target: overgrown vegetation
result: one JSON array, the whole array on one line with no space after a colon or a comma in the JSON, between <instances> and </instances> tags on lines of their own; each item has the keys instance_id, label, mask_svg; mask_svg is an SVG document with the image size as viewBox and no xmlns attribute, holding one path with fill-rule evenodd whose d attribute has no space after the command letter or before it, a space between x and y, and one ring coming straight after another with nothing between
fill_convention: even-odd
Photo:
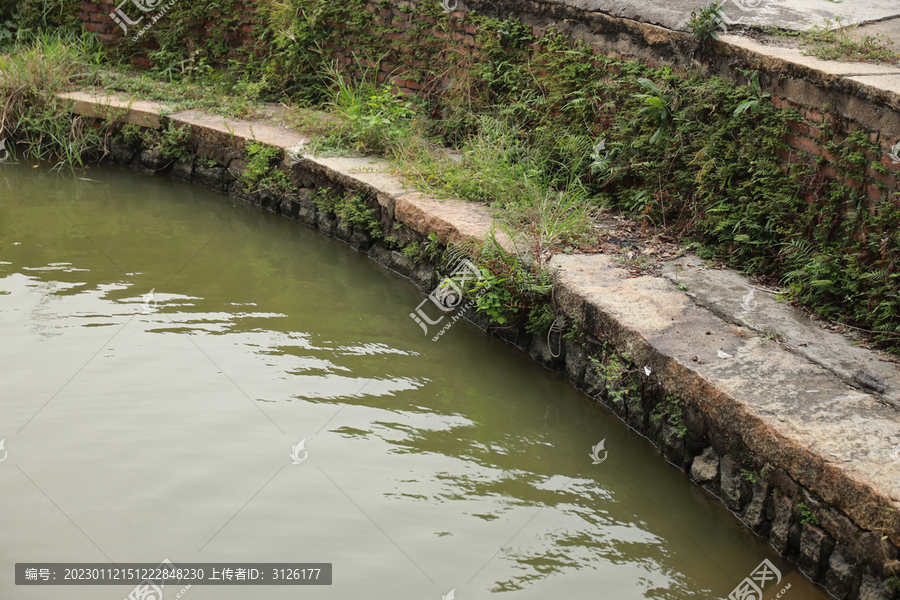
<instances>
[{"instance_id":1,"label":"overgrown vegetation","mask_svg":"<svg viewBox=\"0 0 900 600\"><path fill-rule=\"evenodd\" d=\"M604 344L604 360L600 360L595 357L590 358L605 383L607 396L612 402L619 402L626 399L640 400L637 391L639 386L638 371L633 365L629 366L631 358L627 353L620 356L613 351L607 349L607 344Z\"/></svg>"},{"instance_id":2,"label":"overgrown vegetation","mask_svg":"<svg viewBox=\"0 0 900 600\"><path fill-rule=\"evenodd\" d=\"M104 53L98 42L89 34L54 33L44 32L30 41L21 43L10 52L0 54L0 139L10 138L16 142L16 147L26 155L43 160L58 159L58 166L80 164L87 160L96 160L104 153L107 127L95 128L90 120L80 117L69 117L64 102L55 95L77 85L90 85L98 79Z\"/></svg>"},{"instance_id":3,"label":"overgrown vegetation","mask_svg":"<svg viewBox=\"0 0 900 600\"><path fill-rule=\"evenodd\" d=\"M826 21L824 26L814 26L811 30L801 31L786 30L777 28L763 28L764 32L777 37L794 38L799 42L804 53L825 60L852 62L886 63L897 64L900 60L900 53L895 49L891 40L883 34L859 36L853 34L857 26L842 26L840 16L834 21Z\"/></svg>"},{"instance_id":4,"label":"overgrown vegetation","mask_svg":"<svg viewBox=\"0 0 900 600\"><path fill-rule=\"evenodd\" d=\"M677 437L683 437L687 432L687 427L685 423L682 408L682 400L671 394L667 394L664 400L655 407L651 413L651 418L655 421L665 419L673 428Z\"/></svg>"},{"instance_id":5,"label":"overgrown vegetation","mask_svg":"<svg viewBox=\"0 0 900 600\"><path fill-rule=\"evenodd\" d=\"M264 0L255 45L241 43L242 18L224 0L205 5L178 4L149 31L151 69L142 75L100 74L100 67L118 69L88 37L43 37L0 57L4 111L0 136L9 135L34 156L62 155L71 164L102 152L105 132L68 118L51 93L72 85L102 85L179 107L196 106L232 116L255 114L258 100L277 100L291 105L286 119L315 128L326 138L319 149L375 153L390 157L410 181L425 191L486 203L501 210L500 220L520 248L528 251L527 266L488 249L484 264L497 280L479 307L505 326L524 318L534 332L556 320L546 298L550 283L540 271L551 253L596 247L597 237L590 218L599 211L616 210L636 218L651 231L694 240L702 257L777 279L791 290L782 298L804 302L822 316L875 332L873 339L894 351L900 349L899 210L891 198L873 207L865 188L885 189L875 177L888 171L879 161L881 151L861 130L848 134L827 121L821 126L829 157L816 160L840 173L841 181L827 181L805 163L782 161L791 122L803 121L795 111L774 108L759 74L747 71L744 86L699 73L686 73L608 58L552 30L536 41L530 27L513 18L499 19L468 13L480 47L476 54L448 42L450 19L435 2L401 8L413 14L408 26L375 25L362 0ZM34 37L42 14L48 27L67 28L61 4L22 0L17 37ZM370 80L400 53L418 57L402 77L423 86L421 98L402 97L394 85L376 85ZM247 181L258 188L283 188L272 157L259 150ZM335 69L324 46L329 39L340 45L349 30L357 68ZM695 16L695 30L714 39L717 28L713 6ZM199 32L192 26L212 11L218 11L213 32ZM365 211L355 202L343 209L346 219L365 224ZM127 59L147 49L123 43L116 58ZM165 138L163 149L178 151L177 139ZM313 109L329 109L332 118L323 122ZM327 24L334 20L347 26L339 32ZM527 297L515 301L502 290Z\"/></svg>"},{"instance_id":6,"label":"overgrown vegetation","mask_svg":"<svg viewBox=\"0 0 900 600\"><path fill-rule=\"evenodd\" d=\"M247 159L247 165L241 177L249 192L268 191L276 193L288 193L294 189L287 174L277 168L282 156L282 149L253 141L247 141L245 152Z\"/></svg>"},{"instance_id":7,"label":"overgrown vegetation","mask_svg":"<svg viewBox=\"0 0 900 600\"><path fill-rule=\"evenodd\" d=\"M818 517L815 512L811 509L804 503L798 503L797 508L799 509L801 516L801 523L806 524L818 525L819 521Z\"/></svg>"},{"instance_id":8,"label":"overgrown vegetation","mask_svg":"<svg viewBox=\"0 0 900 600\"><path fill-rule=\"evenodd\" d=\"M704 42L711 39L718 40L720 30L724 33L727 29L722 16L721 4L714 2L703 8L691 11L691 18L688 23L688 28L699 42Z\"/></svg>"}]
</instances>

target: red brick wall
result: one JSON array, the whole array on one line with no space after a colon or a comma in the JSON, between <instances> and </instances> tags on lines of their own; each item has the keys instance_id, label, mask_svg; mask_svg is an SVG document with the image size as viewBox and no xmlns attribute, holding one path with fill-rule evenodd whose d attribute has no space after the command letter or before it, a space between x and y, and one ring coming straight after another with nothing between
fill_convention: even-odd
<instances>
[{"instance_id":1,"label":"red brick wall","mask_svg":"<svg viewBox=\"0 0 900 600\"><path fill-rule=\"evenodd\" d=\"M79 18L86 30L96 33L99 39L108 46L115 46L132 43L131 38L142 31L170 2L163 0L159 5L159 9L143 12L131 2L122 3L122 0L94 0L94 2L80 4ZM186 33L193 38L212 38L219 35L233 46L257 46L256 26L258 18L253 1L245 3L237 2L233 4L231 16L238 21L238 28L222 32L218 26L220 14L214 9L210 11L205 21L196 19L186 24ZM128 25L128 35L110 16L120 4L126 16L133 20L142 19L137 25ZM138 44L149 50L157 48L152 27L141 36ZM192 0L175 0L171 7L158 19L180 18L170 13L178 8L180 3ZM139 55L133 59L136 64L145 67L151 66L147 57Z\"/></svg>"}]
</instances>

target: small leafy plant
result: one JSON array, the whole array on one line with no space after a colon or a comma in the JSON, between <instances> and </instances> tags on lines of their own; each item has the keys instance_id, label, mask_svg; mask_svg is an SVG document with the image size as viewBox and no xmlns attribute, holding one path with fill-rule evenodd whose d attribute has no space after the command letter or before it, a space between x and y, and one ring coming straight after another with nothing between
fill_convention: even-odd
<instances>
[{"instance_id":1,"label":"small leafy plant","mask_svg":"<svg viewBox=\"0 0 900 600\"><path fill-rule=\"evenodd\" d=\"M733 115L736 117L748 111L755 116L759 113L762 107L762 103L771 97L771 94L762 91L758 79L758 72L753 72L750 83L750 90L752 97L745 101L740 103L734 110Z\"/></svg>"},{"instance_id":2,"label":"small leafy plant","mask_svg":"<svg viewBox=\"0 0 900 600\"><path fill-rule=\"evenodd\" d=\"M636 82L651 93L644 94L635 94L635 98L643 99L646 106L641 110L641 113L652 117L656 122L658 129L649 140L650 144L657 144L661 138L663 132L669 127L672 117L672 100L662 92L661 88L654 82L646 78L639 78Z\"/></svg>"},{"instance_id":3,"label":"small leafy plant","mask_svg":"<svg viewBox=\"0 0 900 600\"><path fill-rule=\"evenodd\" d=\"M707 7L700 9L699 14L695 9L691 14L691 18L688 23L688 27L696 39L702 43L710 39L714 40L718 40L719 36L718 31L726 32L727 28L724 22L721 5L717 3L711 3Z\"/></svg>"},{"instance_id":4,"label":"small leafy plant","mask_svg":"<svg viewBox=\"0 0 900 600\"><path fill-rule=\"evenodd\" d=\"M798 503L797 507L800 511L801 515L801 523L806 524L819 525L819 520L816 514L804 503Z\"/></svg>"},{"instance_id":5,"label":"small leafy plant","mask_svg":"<svg viewBox=\"0 0 900 600\"><path fill-rule=\"evenodd\" d=\"M681 399L671 394L667 394L665 400L661 402L655 407L651 413L651 418L655 421L665 418L674 429L677 437L682 438L687 432L687 428L684 422Z\"/></svg>"},{"instance_id":6,"label":"small leafy plant","mask_svg":"<svg viewBox=\"0 0 900 600\"><path fill-rule=\"evenodd\" d=\"M281 159L282 149L277 147L267 145L254 141L248 141L245 152L248 159L248 164L242 175L242 179L249 189L253 191L269 190L284 193L294 189L287 175L278 169L275 163Z\"/></svg>"},{"instance_id":7,"label":"small leafy plant","mask_svg":"<svg viewBox=\"0 0 900 600\"><path fill-rule=\"evenodd\" d=\"M505 324L511 315L514 301L512 293L506 286L501 285L509 279L497 277L486 268L481 268L482 278L475 283L472 291L476 297L476 310L485 314L495 323L501 325Z\"/></svg>"}]
</instances>

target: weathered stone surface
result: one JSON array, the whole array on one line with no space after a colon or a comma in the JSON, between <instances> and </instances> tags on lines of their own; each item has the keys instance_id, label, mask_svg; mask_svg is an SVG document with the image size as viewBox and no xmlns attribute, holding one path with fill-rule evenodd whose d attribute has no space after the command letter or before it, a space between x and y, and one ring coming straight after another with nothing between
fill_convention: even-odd
<instances>
[{"instance_id":1,"label":"weathered stone surface","mask_svg":"<svg viewBox=\"0 0 900 600\"><path fill-rule=\"evenodd\" d=\"M220 190L224 189L224 183L223 178L224 172L224 168L219 166L209 167L201 163L195 164L194 177L194 182L216 190Z\"/></svg>"},{"instance_id":2,"label":"weathered stone surface","mask_svg":"<svg viewBox=\"0 0 900 600\"><path fill-rule=\"evenodd\" d=\"M584 350L580 344L575 343L568 339L565 339L565 368L566 374L572 384L579 388L582 387L584 375L586 368L586 362Z\"/></svg>"},{"instance_id":3,"label":"weathered stone surface","mask_svg":"<svg viewBox=\"0 0 900 600\"><path fill-rule=\"evenodd\" d=\"M391 258L392 268L393 268L400 273L410 278L416 269L416 264L402 253L394 250L391 254Z\"/></svg>"},{"instance_id":4,"label":"weathered stone surface","mask_svg":"<svg viewBox=\"0 0 900 600\"><path fill-rule=\"evenodd\" d=\"M350 246L363 252L367 251L373 242L372 238L364 231L354 230L353 231L349 238L348 242Z\"/></svg>"},{"instance_id":5,"label":"weathered stone surface","mask_svg":"<svg viewBox=\"0 0 900 600\"><path fill-rule=\"evenodd\" d=\"M235 121L215 115L210 115L195 109L170 114L168 118L177 128L186 124L192 126L192 139L210 145L242 151L249 140L286 149L292 147L308 138L285 127L266 121Z\"/></svg>"},{"instance_id":6,"label":"weathered stone surface","mask_svg":"<svg viewBox=\"0 0 900 600\"><path fill-rule=\"evenodd\" d=\"M598 399L602 393L606 390L606 380L601 374L596 364L590 359L585 362L585 370L582 387L584 392L593 398Z\"/></svg>"},{"instance_id":7,"label":"weathered stone surface","mask_svg":"<svg viewBox=\"0 0 900 600\"><path fill-rule=\"evenodd\" d=\"M127 165L133 161L135 154L135 152L129 145L121 143L112 143L110 146L110 153L112 160L118 164Z\"/></svg>"},{"instance_id":8,"label":"weathered stone surface","mask_svg":"<svg viewBox=\"0 0 900 600\"><path fill-rule=\"evenodd\" d=\"M865 391L871 389L893 397L900 396L900 369L892 362L878 360L879 353L853 344L851 340L820 327L818 321L814 321L788 303L779 302L771 295L758 293L744 303L744 298L755 291L744 276L734 271L703 268L701 260L696 257L679 260L677 266L668 266L664 276L688 286L694 302L706 307L718 316L756 331L769 330L777 332L784 342L783 347L832 372L847 384ZM749 312L742 307L752 308Z\"/></svg>"},{"instance_id":9,"label":"weathered stone surface","mask_svg":"<svg viewBox=\"0 0 900 600\"><path fill-rule=\"evenodd\" d=\"M320 230L329 235L334 235L337 225L337 221L336 216L332 213L325 212L320 210L321 211L317 211L317 225Z\"/></svg>"},{"instance_id":10,"label":"weathered stone surface","mask_svg":"<svg viewBox=\"0 0 900 600\"><path fill-rule=\"evenodd\" d=\"M807 523L801 526L801 536L799 546L799 557L798 561L801 568L812 580L817 581L822 580L830 556L836 543L825 531L811 524Z\"/></svg>"},{"instance_id":11,"label":"weathered stone surface","mask_svg":"<svg viewBox=\"0 0 900 600\"><path fill-rule=\"evenodd\" d=\"M776 467L768 472L768 478L773 487L779 489L781 493L791 498L796 498L800 496L800 487L780 467Z\"/></svg>"},{"instance_id":12,"label":"weathered stone surface","mask_svg":"<svg viewBox=\"0 0 900 600\"><path fill-rule=\"evenodd\" d=\"M422 264L417 266L412 276L413 280L420 289L429 293L433 290L437 283L436 271L435 268L427 264Z\"/></svg>"},{"instance_id":13,"label":"weathered stone surface","mask_svg":"<svg viewBox=\"0 0 900 600\"><path fill-rule=\"evenodd\" d=\"M483 205L449 200L438 200L420 193L411 193L395 198L395 217L422 236L435 233L440 244L468 241L482 241L493 226L492 211ZM497 231L496 236L499 243L509 251L514 251L514 247L508 235Z\"/></svg>"},{"instance_id":14,"label":"weathered stone surface","mask_svg":"<svg viewBox=\"0 0 900 600\"><path fill-rule=\"evenodd\" d=\"M140 157L140 163L145 168L154 171L159 171L169 166L172 162L171 160L164 157L156 152L146 150L141 152Z\"/></svg>"},{"instance_id":15,"label":"weathered stone surface","mask_svg":"<svg viewBox=\"0 0 900 600\"><path fill-rule=\"evenodd\" d=\"M561 343L557 346L552 347L548 344L546 335L533 335L531 341L531 345L529 350L529 354L533 359L551 369L560 369L564 364L564 349Z\"/></svg>"},{"instance_id":16,"label":"weathered stone surface","mask_svg":"<svg viewBox=\"0 0 900 600\"><path fill-rule=\"evenodd\" d=\"M800 522L795 520L790 527L788 535L788 543L784 555L793 560L797 559L799 552L802 533L802 526Z\"/></svg>"},{"instance_id":17,"label":"weathered stone surface","mask_svg":"<svg viewBox=\"0 0 900 600\"><path fill-rule=\"evenodd\" d=\"M732 457L725 455L720 462L720 488L726 505L732 510L739 511L748 500L749 484L742 475L741 465L735 462Z\"/></svg>"},{"instance_id":18,"label":"weathered stone surface","mask_svg":"<svg viewBox=\"0 0 900 600\"><path fill-rule=\"evenodd\" d=\"M382 265L389 268L391 267L391 252L385 248L379 245L373 245L367 254L369 258Z\"/></svg>"},{"instance_id":19,"label":"weathered stone surface","mask_svg":"<svg viewBox=\"0 0 900 600\"><path fill-rule=\"evenodd\" d=\"M610 256L556 255L549 266L558 270L559 287L566 292L557 295L557 303L565 313L582 315L585 333L610 342L618 353L629 353L635 365L656 364L655 376L683 399L686 411L703 413L707 431L724 439L738 439L762 462L782 467L788 476L828 504L844 512L863 527L881 529L886 508L899 508L900 470L885 469L886 443L873 442L873 437L888 441L900 428L900 413L878 403L872 396L850 389L829 371L758 337L739 335L732 326L704 308L698 308L694 301L672 283L655 277L632 277L612 263ZM897 511L889 515L886 528L890 535L900 537ZM718 351L725 351L731 358L719 358ZM737 301L747 292L742 288Z\"/></svg>"},{"instance_id":20,"label":"weathered stone surface","mask_svg":"<svg viewBox=\"0 0 900 600\"><path fill-rule=\"evenodd\" d=\"M671 463L680 468L685 468L686 465L685 444L683 436L679 435L680 431L673 425L666 421L662 425L661 437L660 438L663 454Z\"/></svg>"},{"instance_id":21,"label":"weathered stone surface","mask_svg":"<svg viewBox=\"0 0 900 600\"><path fill-rule=\"evenodd\" d=\"M132 99L122 99L111 96L95 96L85 92L68 92L57 94L59 98L70 101L70 110L74 113L94 118L111 119L115 122L126 123L148 128L159 129L161 125L160 114L169 108L155 102Z\"/></svg>"},{"instance_id":22,"label":"weathered stone surface","mask_svg":"<svg viewBox=\"0 0 900 600\"><path fill-rule=\"evenodd\" d=\"M339 183L347 188L360 192L365 197L374 197L378 198L379 194L393 198L408 193L411 189L392 174L394 167L387 161L371 157L316 157L309 155L305 155L301 166L313 173L326 177L329 181Z\"/></svg>"},{"instance_id":23,"label":"weathered stone surface","mask_svg":"<svg viewBox=\"0 0 900 600\"><path fill-rule=\"evenodd\" d=\"M310 226L317 226L317 215L318 209L315 203L311 200L300 199L296 201L297 207L297 214L296 218L303 223Z\"/></svg>"},{"instance_id":24,"label":"weathered stone surface","mask_svg":"<svg viewBox=\"0 0 900 600\"><path fill-rule=\"evenodd\" d=\"M194 163L193 159L186 161L177 161L173 164L171 173L173 177L190 181L193 173Z\"/></svg>"},{"instance_id":25,"label":"weathered stone surface","mask_svg":"<svg viewBox=\"0 0 900 600\"><path fill-rule=\"evenodd\" d=\"M261 207L268 210L273 211L280 205L281 198L274 191L267 189L262 189L259 194L259 202Z\"/></svg>"},{"instance_id":26,"label":"weathered stone surface","mask_svg":"<svg viewBox=\"0 0 900 600\"><path fill-rule=\"evenodd\" d=\"M884 583L865 573L862 577L862 582L859 594L859 600L891 600L893 596Z\"/></svg>"},{"instance_id":27,"label":"weathered stone surface","mask_svg":"<svg viewBox=\"0 0 900 600\"><path fill-rule=\"evenodd\" d=\"M891 574L884 570L885 562L898 559L897 548L887 540L882 540L882 536L880 532L871 532L867 531L862 533L857 536L856 550L859 561L869 565L874 565L870 567L872 574L881 577L885 577Z\"/></svg>"},{"instance_id":28,"label":"weathered stone surface","mask_svg":"<svg viewBox=\"0 0 900 600\"><path fill-rule=\"evenodd\" d=\"M742 516L743 522L752 530L759 535L766 537L770 531L771 524L767 519L767 507L768 497L771 487L768 482L758 478L755 482L751 484L752 492L750 500L745 507Z\"/></svg>"},{"instance_id":29,"label":"weathered stone surface","mask_svg":"<svg viewBox=\"0 0 900 600\"><path fill-rule=\"evenodd\" d=\"M718 479L720 460L712 447L707 447L700 456L695 457L691 466L690 473L692 479L700 484L713 483Z\"/></svg>"},{"instance_id":30,"label":"weathered stone surface","mask_svg":"<svg viewBox=\"0 0 900 600\"><path fill-rule=\"evenodd\" d=\"M212 159L219 165L229 166L232 161L240 161L243 166L247 163L243 159L243 154L239 149L232 147L227 147L202 141L198 143L196 156L202 159Z\"/></svg>"},{"instance_id":31,"label":"weathered stone surface","mask_svg":"<svg viewBox=\"0 0 900 600\"><path fill-rule=\"evenodd\" d=\"M619 402L627 403L627 414L626 421L630 426L639 431L643 431L647 426L649 413L643 401L639 398L634 398L627 397ZM613 384L610 389L617 387Z\"/></svg>"},{"instance_id":32,"label":"weathered stone surface","mask_svg":"<svg viewBox=\"0 0 900 600\"><path fill-rule=\"evenodd\" d=\"M495 327L491 325L488 319L484 328L491 330L496 336L524 352L529 352L532 339L532 337L521 329L517 327L504 328L502 327Z\"/></svg>"},{"instance_id":33,"label":"weathered stone surface","mask_svg":"<svg viewBox=\"0 0 900 600\"><path fill-rule=\"evenodd\" d=\"M339 239L345 241L349 241L352 235L353 231L353 227L347 223L345 221L343 218L338 216L334 235Z\"/></svg>"},{"instance_id":34,"label":"weathered stone surface","mask_svg":"<svg viewBox=\"0 0 900 600\"><path fill-rule=\"evenodd\" d=\"M790 499L777 491L769 498L774 512L770 537L770 543L775 550L782 554L787 554L789 546L789 539L793 516L793 505Z\"/></svg>"},{"instance_id":35,"label":"weathered stone surface","mask_svg":"<svg viewBox=\"0 0 900 600\"><path fill-rule=\"evenodd\" d=\"M852 588L854 577L854 570L852 564L845 560L840 550L839 548L830 554L824 578L824 583L831 593L841 600L847 597Z\"/></svg>"}]
</instances>

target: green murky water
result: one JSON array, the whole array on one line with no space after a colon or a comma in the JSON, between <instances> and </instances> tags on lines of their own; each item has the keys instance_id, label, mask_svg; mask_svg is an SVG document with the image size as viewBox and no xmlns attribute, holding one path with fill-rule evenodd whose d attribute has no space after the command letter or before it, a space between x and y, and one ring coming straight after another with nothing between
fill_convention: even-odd
<instances>
[{"instance_id":1,"label":"green murky water","mask_svg":"<svg viewBox=\"0 0 900 600\"><path fill-rule=\"evenodd\" d=\"M792 600L826 598L666 462L641 438L555 375L461 320L435 343L408 316L423 298L413 285L331 238L205 189L117 169L94 169L84 177L7 163L0 166L0 428L8 458L0 464L0 599L122 599L132 587L16 587L12 575L15 562L323 562L333 563L334 583L328 587L192 587L183 598L439 599L455 588L455 598L575 599L724 598L767 557L782 571ZM588 458L592 446L604 438L609 458L597 466ZM306 461L293 465L292 448L305 439Z\"/></svg>"}]
</instances>

